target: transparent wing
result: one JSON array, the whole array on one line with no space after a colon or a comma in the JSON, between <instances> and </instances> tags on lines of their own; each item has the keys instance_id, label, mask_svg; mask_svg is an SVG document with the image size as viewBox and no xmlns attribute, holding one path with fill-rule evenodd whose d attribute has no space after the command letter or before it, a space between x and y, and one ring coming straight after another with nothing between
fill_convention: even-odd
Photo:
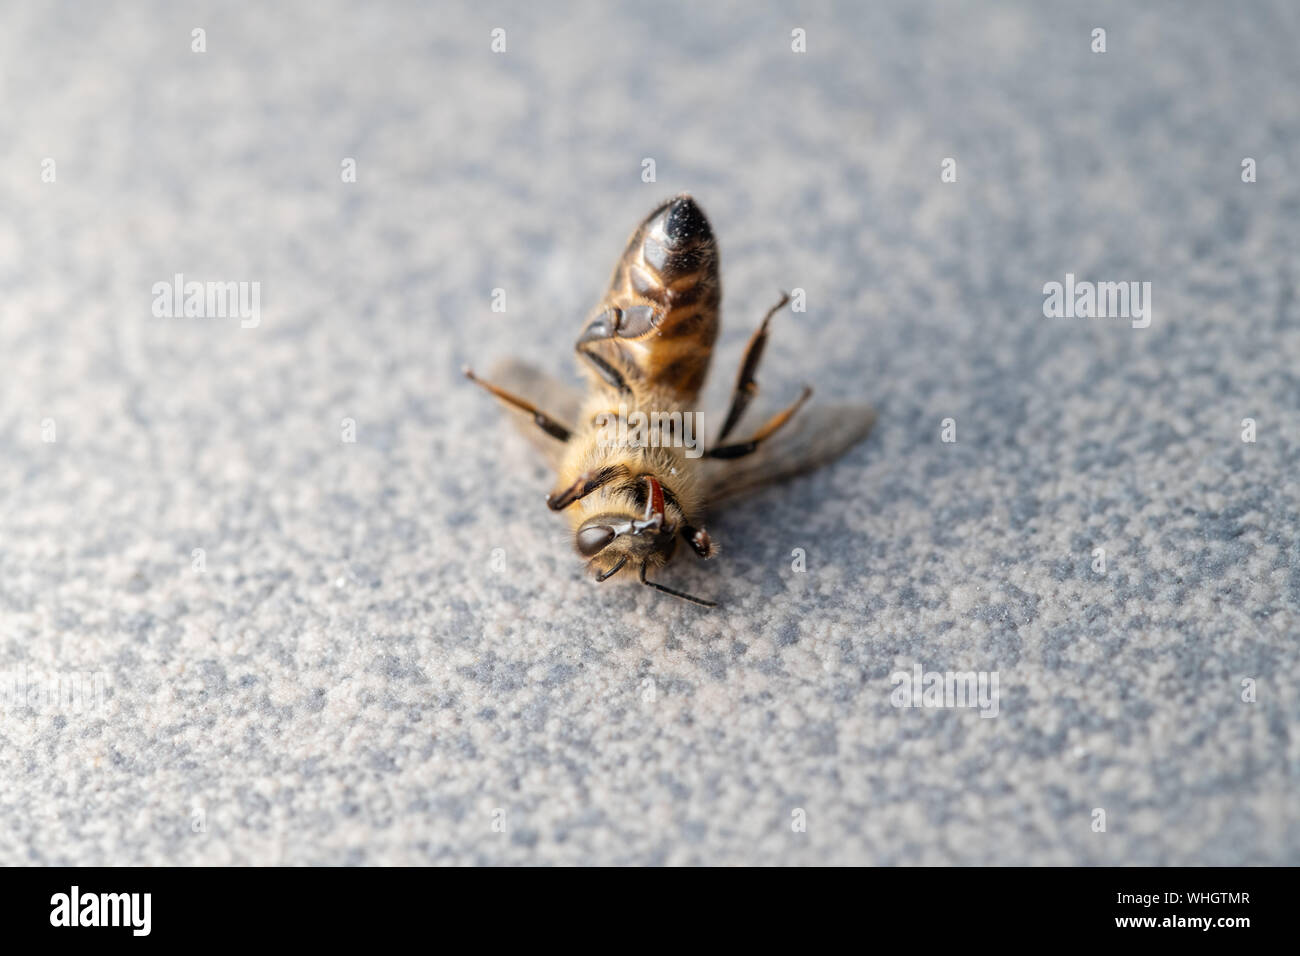
<instances>
[{"instance_id":1,"label":"transparent wing","mask_svg":"<svg viewBox=\"0 0 1300 956\"><path fill-rule=\"evenodd\" d=\"M579 389L520 359L504 359L491 368L489 379L492 383L529 401L571 429L577 426L582 397ZM567 444L543 432L528 414L503 404L512 423L546 458L553 469L558 467Z\"/></svg>"},{"instance_id":2,"label":"transparent wing","mask_svg":"<svg viewBox=\"0 0 1300 956\"><path fill-rule=\"evenodd\" d=\"M710 506L750 494L761 488L816 469L835 460L868 434L876 418L874 410L865 405L811 405L801 411L783 428L767 440L752 455L732 460L704 460L704 473Z\"/></svg>"}]
</instances>

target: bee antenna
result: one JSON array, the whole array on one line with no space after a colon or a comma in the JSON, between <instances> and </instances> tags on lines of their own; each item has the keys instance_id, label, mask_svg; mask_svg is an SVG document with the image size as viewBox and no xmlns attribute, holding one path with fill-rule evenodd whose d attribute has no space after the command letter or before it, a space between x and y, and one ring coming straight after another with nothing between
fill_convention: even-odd
<instances>
[{"instance_id":1,"label":"bee antenna","mask_svg":"<svg viewBox=\"0 0 1300 956\"><path fill-rule=\"evenodd\" d=\"M656 589L660 591L699 605L710 608L718 606L716 602L696 597L686 593L647 579L647 563L643 562L640 568L639 577L642 584Z\"/></svg>"}]
</instances>

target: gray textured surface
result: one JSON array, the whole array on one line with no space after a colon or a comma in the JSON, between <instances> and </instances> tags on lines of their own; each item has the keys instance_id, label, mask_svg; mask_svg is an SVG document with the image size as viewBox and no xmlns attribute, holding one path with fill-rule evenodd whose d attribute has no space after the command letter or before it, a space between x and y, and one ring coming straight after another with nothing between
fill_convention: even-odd
<instances>
[{"instance_id":1,"label":"gray textured surface","mask_svg":"<svg viewBox=\"0 0 1300 956\"><path fill-rule=\"evenodd\" d=\"M102 707L4 705L0 721L0 863L1300 862L1297 618L1300 597L1297 273L1300 80L1295 6L943 7L694 13L674 3L617 15L594 7L545 14L479 4L434 12L374 3L359 9L6 4L0 37L0 671L102 674ZM681 188L697 195L721 236L725 330L710 396L718 401L747 334L779 287L805 287L809 311L781 317L761 380L778 396L813 378L825 399L869 398L881 412L876 433L837 466L714 518L721 559L678 564L673 580L725 603L709 614L637 588L586 581L541 498L550 481L490 403L456 377L460 365L522 352L559 371L626 234L653 203ZM1154 323L1044 319L1041 288L1065 275L1154 283ZM891 708L889 673L914 665L1000 673L1000 714ZM151 317L151 285L178 272L197 279L262 282L262 323ZM1259 183L1240 182L1241 157L1259 161ZM1108 54L1088 51L1096 25L1108 28ZM356 157L360 182L340 183L339 163ZM508 53L488 52L494 26L507 28ZM208 53L190 53L192 27L207 28ZM958 159L958 183L938 182L945 156ZM808 53L789 52L794 26L808 30ZM641 158L656 158L659 182L640 182ZM1091 572L1093 548L1108 549L1108 574ZM944 417L957 420L957 444L938 441ZM508 313L489 311L494 287L507 289ZM42 158L57 160L57 183L40 183ZM1257 419L1257 443L1239 440L1244 417ZM807 550L807 573L791 572L791 549ZM1257 679L1258 701L1240 700L1242 678ZM357 443L339 441L345 417L357 420Z\"/></svg>"}]
</instances>

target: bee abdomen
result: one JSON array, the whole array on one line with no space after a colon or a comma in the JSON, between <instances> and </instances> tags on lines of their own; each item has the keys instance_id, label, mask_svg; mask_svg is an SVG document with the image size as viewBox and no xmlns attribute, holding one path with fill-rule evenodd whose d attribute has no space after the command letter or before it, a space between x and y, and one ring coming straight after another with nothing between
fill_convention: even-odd
<instances>
[{"instance_id":1,"label":"bee abdomen","mask_svg":"<svg viewBox=\"0 0 1300 956\"><path fill-rule=\"evenodd\" d=\"M717 288L717 252L714 234L703 212L690 196L682 196L671 201L651 214L632 243L624 262L627 266L629 283L635 291L658 300L670 308L698 300Z\"/></svg>"},{"instance_id":2,"label":"bee abdomen","mask_svg":"<svg viewBox=\"0 0 1300 956\"><path fill-rule=\"evenodd\" d=\"M577 346L600 371L599 360L612 362L624 371L624 379L668 386L687 396L694 396L708 371L712 346L717 336L718 310L721 296L716 239L707 218L692 197L681 195L656 208L631 237L615 271L608 294L597 313L587 322Z\"/></svg>"}]
</instances>

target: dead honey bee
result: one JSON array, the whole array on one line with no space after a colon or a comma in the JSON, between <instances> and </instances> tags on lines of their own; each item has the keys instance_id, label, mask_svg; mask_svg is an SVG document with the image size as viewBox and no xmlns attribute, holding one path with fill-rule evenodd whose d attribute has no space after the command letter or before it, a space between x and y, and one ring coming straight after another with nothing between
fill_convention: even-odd
<instances>
[{"instance_id":1,"label":"dead honey bee","mask_svg":"<svg viewBox=\"0 0 1300 956\"><path fill-rule=\"evenodd\" d=\"M715 556L717 549L702 523L707 508L830 462L867 434L876 416L868 406L815 406L795 418L811 394L811 387L742 441L727 441L757 392L755 377L768 338L771 319L790 299L783 294L748 342L725 419L713 445L704 451L692 426L701 418L695 404L706 377L719 327L720 282L717 243L707 218L694 200L684 193L658 206L634 232L616 266L609 289L579 335L575 349L590 383L586 396L522 361L510 360L493 370L494 385L465 370L465 375L516 410L516 418L557 471L557 483L546 499L550 508L568 516L576 549L599 582L627 570L648 586L706 607L717 605L647 578L671 560L680 537L701 559Z\"/></svg>"}]
</instances>

